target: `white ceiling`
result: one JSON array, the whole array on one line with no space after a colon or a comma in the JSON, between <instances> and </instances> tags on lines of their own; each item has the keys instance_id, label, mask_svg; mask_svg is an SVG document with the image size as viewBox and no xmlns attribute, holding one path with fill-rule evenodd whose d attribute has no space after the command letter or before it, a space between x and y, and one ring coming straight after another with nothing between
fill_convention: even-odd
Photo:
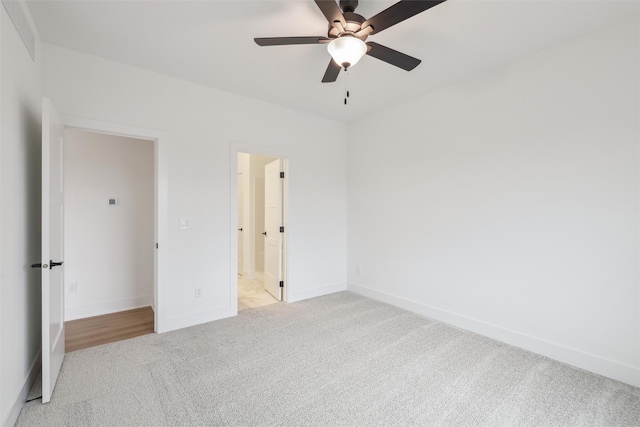
<instances>
[{"instance_id":1,"label":"white ceiling","mask_svg":"<svg viewBox=\"0 0 640 427\"><path fill-rule=\"evenodd\" d=\"M36 1L26 0L41 37L45 42L288 107L348 122L389 105L396 104L468 76L512 61L545 48L639 13L640 2L633 0L450 0L369 38L374 41L423 60L415 70L407 72L367 56L349 71L348 81L351 97L348 107L343 104L345 76L342 72L336 83L322 84L321 80L330 58L324 45L260 47L253 42L254 37L326 35L327 22L312 0L203 0L139 1L117 0L102 1L56 0ZM368 18L393 4L396 0L361 0L356 12Z\"/></svg>"}]
</instances>

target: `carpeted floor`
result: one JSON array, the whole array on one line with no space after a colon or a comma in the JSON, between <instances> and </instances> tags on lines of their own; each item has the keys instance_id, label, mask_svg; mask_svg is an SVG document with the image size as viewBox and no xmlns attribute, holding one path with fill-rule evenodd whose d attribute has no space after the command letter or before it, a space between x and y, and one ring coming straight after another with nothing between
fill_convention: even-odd
<instances>
[{"instance_id":1,"label":"carpeted floor","mask_svg":"<svg viewBox=\"0 0 640 427\"><path fill-rule=\"evenodd\" d=\"M27 403L18 420L17 426L78 425L266 425L297 426L313 425L384 426L402 425L545 426L555 425L640 426L640 390L456 328L347 292L343 292L292 304L275 304L243 312L237 317L160 335L153 334L67 354L51 403L44 405L38 400Z\"/></svg>"}]
</instances>

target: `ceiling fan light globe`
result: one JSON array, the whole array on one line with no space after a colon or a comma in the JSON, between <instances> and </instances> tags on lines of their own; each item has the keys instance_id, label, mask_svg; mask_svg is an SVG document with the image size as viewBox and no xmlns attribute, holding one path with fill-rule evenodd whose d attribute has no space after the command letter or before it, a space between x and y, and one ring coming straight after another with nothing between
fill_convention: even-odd
<instances>
[{"instance_id":1,"label":"ceiling fan light globe","mask_svg":"<svg viewBox=\"0 0 640 427\"><path fill-rule=\"evenodd\" d=\"M334 61L345 69L351 66L353 66L366 54L367 48L366 44L361 40L353 36L342 36L333 40L328 44L327 49Z\"/></svg>"}]
</instances>

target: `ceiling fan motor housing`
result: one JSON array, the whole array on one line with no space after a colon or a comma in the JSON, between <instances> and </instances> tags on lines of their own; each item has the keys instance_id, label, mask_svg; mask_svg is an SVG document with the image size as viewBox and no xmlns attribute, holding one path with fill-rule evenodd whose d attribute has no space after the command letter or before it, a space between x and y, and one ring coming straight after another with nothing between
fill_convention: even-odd
<instances>
[{"instance_id":1,"label":"ceiling fan motor housing","mask_svg":"<svg viewBox=\"0 0 640 427\"><path fill-rule=\"evenodd\" d=\"M363 16L360 15L353 12L344 12L343 14L346 24L344 27L344 31L343 33L339 27L342 25L337 25L334 23L330 23L329 26L328 37L331 38L339 37L346 34L353 35L360 30L362 25L366 20ZM364 41L369 35L365 34L357 37Z\"/></svg>"}]
</instances>

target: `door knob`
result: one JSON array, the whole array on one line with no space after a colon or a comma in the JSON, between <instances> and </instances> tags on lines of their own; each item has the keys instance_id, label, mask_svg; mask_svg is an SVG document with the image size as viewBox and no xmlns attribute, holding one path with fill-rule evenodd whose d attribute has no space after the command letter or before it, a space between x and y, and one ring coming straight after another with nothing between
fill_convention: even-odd
<instances>
[{"instance_id":1,"label":"door knob","mask_svg":"<svg viewBox=\"0 0 640 427\"><path fill-rule=\"evenodd\" d=\"M63 261L59 262L53 262L51 259L49 265L47 264L35 263L31 265L31 268L47 268L51 269L54 267L63 265L64 262Z\"/></svg>"},{"instance_id":2,"label":"door knob","mask_svg":"<svg viewBox=\"0 0 640 427\"><path fill-rule=\"evenodd\" d=\"M239 228L238 231L243 231L243 228Z\"/></svg>"},{"instance_id":3,"label":"door knob","mask_svg":"<svg viewBox=\"0 0 640 427\"><path fill-rule=\"evenodd\" d=\"M267 232L266 231L262 233L264 236L267 236Z\"/></svg>"}]
</instances>

